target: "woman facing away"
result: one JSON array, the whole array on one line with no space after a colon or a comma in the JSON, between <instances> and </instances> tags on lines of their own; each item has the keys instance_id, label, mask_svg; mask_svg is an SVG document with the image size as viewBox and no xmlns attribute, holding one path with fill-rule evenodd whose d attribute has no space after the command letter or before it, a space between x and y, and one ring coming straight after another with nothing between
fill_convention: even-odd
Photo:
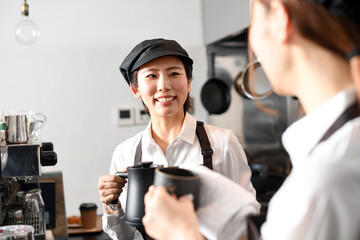
<instances>
[{"instance_id":1,"label":"woman facing away","mask_svg":"<svg viewBox=\"0 0 360 240\"><path fill-rule=\"evenodd\" d=\"M251 173L243 148L232 131L208 125L198 121L187 112L190 107L190 96L193 62L186 52L176 41L159 38L146 40L137 45L122 62L120 69L134 96L142 101L146 112L150 115L151 120L145 130L128 139L116 147L113 156L110 169L110 175L100 177L98 187L100 198L104 204L103 229L114 239L142 239L140 233L133 227L127 225L120 217L124 215L127 190L126 180L114 175L117 171L121 171L142 161L151 161L155 164L159 164L165 167L172 166L177 166L188 163L198 165L202 164L243 187L250 196L254 211L258 211L260 207L255 198L255 191L250 181ZM207 220L206 216L211 213L212 209L204 209L203 219ZM111 201L120 197L120 203L114 206L110 205ZM208 226L200 221L200 225L206 229Z\"/></svg>"},{"instance_id":2,"label":"woman facing away","mask_svg":"<svg viewBox=\"0 0 360 240\"><path fill-rule=\"evenodd\" d=\"M254 53L261 61L262 66L274 89L280 95L296 96L304 108L306 115L290 126L284 133L282 139L285 148L289 153L293 166L292 171L270 202L266 221L261 228L261 239L360 239L360 116L359 100L360 84L360 1L354 0L252 0L251 25L249 31L249 44ZM170 196L163 188L152 186L145 196L145 216L143 220L147 233L157 239L204 239L198 228L198 219L189 200L185 197L178 199ZM200 174L210 182L213 177L224 179L199 167ZM213 185L214 191L227 185L233 187L232 195L243 189L228 182L221 185ZM233 204L224 204L221 210L236 213ZM233 237L237 239L247 234L243 233Z\"/></svg>"}]
</instances>

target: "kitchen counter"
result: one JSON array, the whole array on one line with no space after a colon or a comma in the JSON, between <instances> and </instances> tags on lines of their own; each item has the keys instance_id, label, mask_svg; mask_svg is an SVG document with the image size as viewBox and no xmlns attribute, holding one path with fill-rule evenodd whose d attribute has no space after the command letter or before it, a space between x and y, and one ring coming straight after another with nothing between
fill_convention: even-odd
<instances>
[{"instance_id":1,"label":"kitchen counter","mask_svg":"<svg viewBox=\"0 0 360 240\"><path fill-rule=\"evenodd\" d=\"M73 240L111 240L107 233L103 232L102 227L102 220L101 216L97 216L97 220L96 227L93 229L84 229L80 227L69 227L68 230L68 237L56 237L55 240L68 240L66 239Z\"/></svg>"}]
</instances>

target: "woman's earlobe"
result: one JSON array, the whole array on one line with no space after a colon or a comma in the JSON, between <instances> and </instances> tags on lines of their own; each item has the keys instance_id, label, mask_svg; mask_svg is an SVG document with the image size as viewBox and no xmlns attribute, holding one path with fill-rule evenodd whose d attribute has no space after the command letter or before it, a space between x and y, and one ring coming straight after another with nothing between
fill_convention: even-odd
<instances>
[{"instance_id":1,"label":"woman's earlobe","mask_svg":"<svg viewBox=\"0 0 360 240\"><path fill-rule=\"evenodd\" d=\"M131 84L130 83L130 88L133 94L136 98L140 98L141 96L137 88L136 88Z\"/></svg>"}]
</instances>

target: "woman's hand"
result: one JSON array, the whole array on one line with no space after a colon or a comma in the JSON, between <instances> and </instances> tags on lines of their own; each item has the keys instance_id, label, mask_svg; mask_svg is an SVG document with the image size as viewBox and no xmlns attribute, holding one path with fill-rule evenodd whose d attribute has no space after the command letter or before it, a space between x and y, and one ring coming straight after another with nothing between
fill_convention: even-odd
<instances>
[{"instance_id":1,"label":"woman's hand","mask_svg":"<svg viewBox=\"0 0 360 240\"><path fill-rule=\"evenodd\" d=\"M185 196L178 199L174 196L171 196L164 187L159 187L151 186L146 194L144 198L145 208L145 215L142 220L147 234L153 238L160 240L174 239L191 240L205 239L200 235L198 223L194 209L193 203L189 197Z\"/></svg>"},{"instance_id":2,"label":"woman's hand","mask_svg":"<svg viewBox=\"0 0 360 240\"><path fill-rule=\"evenodd\" d=\"M124 186L127 182L127 180L118 176L112 175L106 175L99 178L98 189L101 201L108 206L112 200L118 199L121 193Z\"/></svg>"}]
</instances>

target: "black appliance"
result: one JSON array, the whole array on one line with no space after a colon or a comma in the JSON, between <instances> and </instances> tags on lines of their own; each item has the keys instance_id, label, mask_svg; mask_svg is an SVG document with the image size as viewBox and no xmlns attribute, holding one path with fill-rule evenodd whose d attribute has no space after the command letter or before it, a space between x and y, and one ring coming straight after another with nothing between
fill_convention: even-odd
<instances>
[{"instance_id":1,"label":"black appliance","mask_svg":"<svg viewBox=\"0 0 360 240\"><path fill-rule=\"evenodd\" d=\"M34 235L36 240L45 239L46 223L46 212L44 200L41 189L45 190L45 186L40 186L39 178L41 174L41 166L54 166L57 162L57 155L53 149L53 144L49 142L39 143L35 142L18 144L8 144L4 142L0 144L1 161L0 184L0 217L0 226L15 225L30 225L34 227L35 231ZM34 186L29 188L29 183ZM52 227L50 222L47 227Z\"/></svg>"}]
</instances>

